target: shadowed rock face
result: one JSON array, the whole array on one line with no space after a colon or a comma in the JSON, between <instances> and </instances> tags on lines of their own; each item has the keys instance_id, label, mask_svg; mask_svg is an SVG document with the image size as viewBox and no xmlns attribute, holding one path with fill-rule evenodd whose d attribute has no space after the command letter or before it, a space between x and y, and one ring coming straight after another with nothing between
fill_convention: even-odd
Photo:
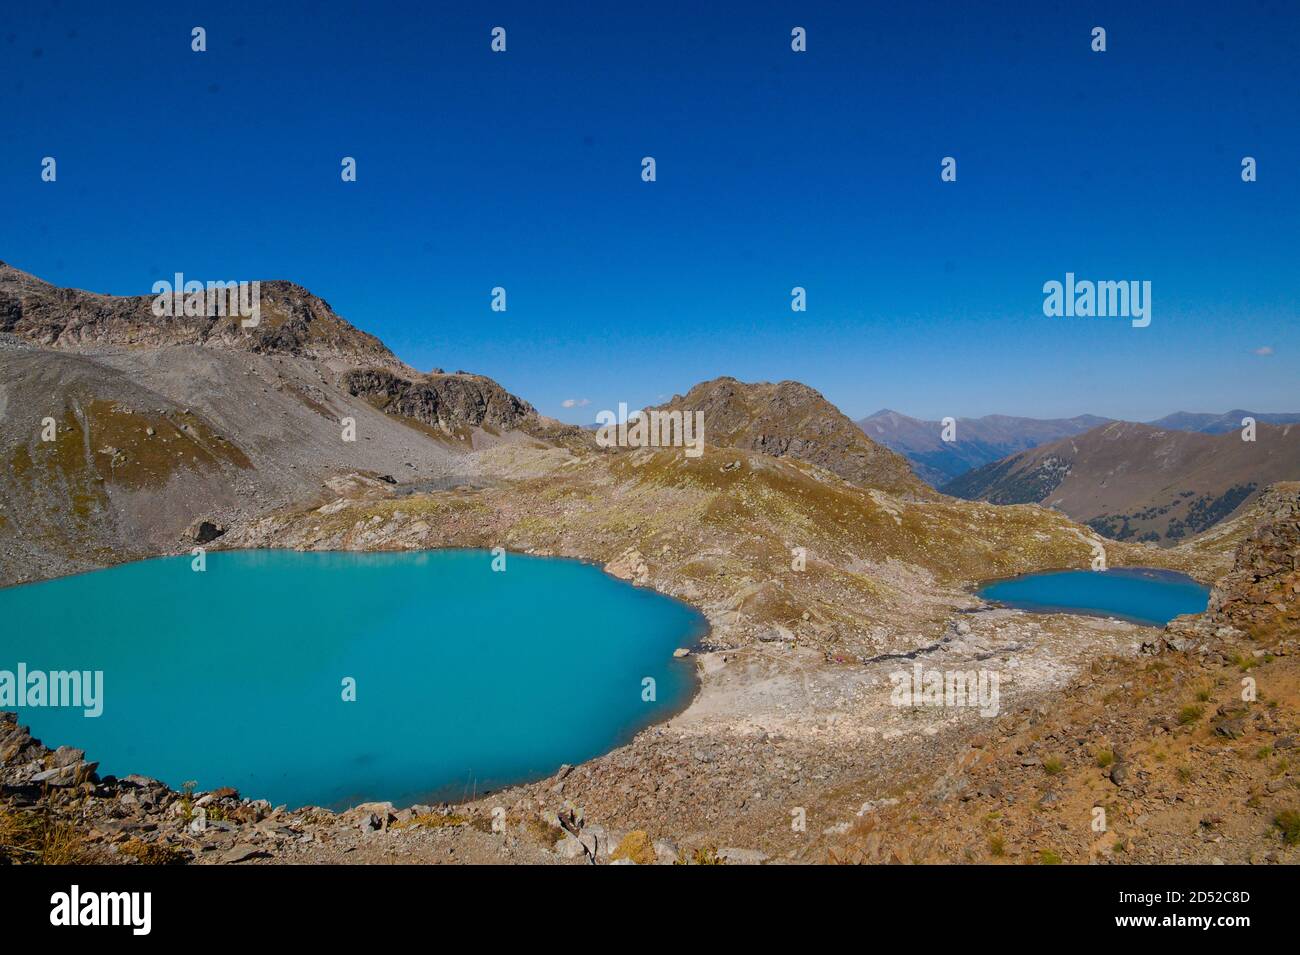
<instances>
[{"instance_id":1,"label":"shadowed rock face","mask_svg":"<svg viewBox=\"0 0 1300 955\"><path fill-rule=\"evenodd\" d=\"M861 486L922 497L932 496L928 488L917 478L904 457L875 443L816 390L795 381L747 384L726 376L695 385L685 396L675 396L662 409L704 412L705 444L756 451L774 457L789 457L815 464Z\"/></svg>"},{"instance_id":2,"label":"shadowed rock face","mask_svg":"<svg viewBox=\"0 0 1300 955\"><path fill-rule=\"evenodd\" d=\"M1244 636L1253 650L1259 641L1300 637L1300 482L1282 482L1269 487L1232 523L1246 526L1237 543L1231 570L1218 579L1204 614L1177 617L1167 625L1163 643L1179 652L1197 647L1225 652Z\"/></svg>"},{"instance_id":3,"label":"shadowed rock face","mask_svg":"<svg viewBox=\"0 0 1300 955\"><path fill-rule=\"evenodd\" d=\"M344 375L342 383L349 394L366 399L386 412L415 420L448 431L460 425L487 426L505 430L515 429L537 413L533 406L508 392L493 380L481 376L466 374L433 374L412 380L383 369L371 368L351 371Z\"/></svg>"},{"instance_id":4,"label":"shadowed rock face","mask_svg":"<svg viewBox=\"0 0 1300 955\"><path fill-rule=\"evenodd\" d=\"M154 316L152 309L155 296L112 296L56 287L0 262L0 332L11 333L28 342L50 348L77 350L107 347L198 345L401 368L401 362L375 337L360 331L336 314L327 303L296 284L279 280L260 283L260 323L254 328L243 328L240 316Z\"/></svg>"},{"instance_id":5,"label":"shadowed rock face","mask_svg":"<svg viewBox=\"0 0 1300 955\"><path fill-rule=\"evenodd\" d=\"M1208 617L1250 631L1262 628L1300 634L1300 483L1290 482L1272 486L1261 495L1254 508L1259 523L1237 546L1233 569L1212 591Z\"/></svg>"}]
</instances>

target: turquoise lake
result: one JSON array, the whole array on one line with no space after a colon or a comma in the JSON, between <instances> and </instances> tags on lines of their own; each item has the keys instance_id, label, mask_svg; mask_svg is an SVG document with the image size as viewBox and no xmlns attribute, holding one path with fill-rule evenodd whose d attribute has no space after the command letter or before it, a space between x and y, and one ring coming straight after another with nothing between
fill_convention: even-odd
<instances>
[{"instance_id":1,"label":"turquoise lake","mask_svg":"<svg viewBox=\"0 0 1300 955\"><path fill-rule=\"evenodd\" d=\"M19 716L47 746L73 745L98 762L100 775L144 774L178 787L193 779L201 790L227 785L275 804L341 807L369 800L391 800L400 805L466 796L539 777L615 748L638 730L685 707L695 690L694 661L673 659L674 648L694 645L708 630L703 616L683 603L624 583L583 562L508 554L505 572L493 572L490 552L318 553L266 550L209 553L205 572L192 571L190 557L165 558L0 590L0 670L103 670L103 715L93 719L71 708L18 708ZM355 679L356 702L343 701L345 677ZM643 700L646 677L655 680L654 701Z\"/></svg>"},{"instance_id":2,"label":"turquoise lake","mask_svg":"<svg viewBox=\"0 0 1300 955\"><path fill-rule=\"evenodd\" d=\"M1044 612L1070 612L1110 616L1152 626L1162 626L1178 615L1203 612L1207 606L1209 590L1186 575L1162 570L1139 568L1117 568L1105 571L1075 570L1035 574L986 584L977 591L980 597L1016 608Z\"/></svg>"}]
</instances>

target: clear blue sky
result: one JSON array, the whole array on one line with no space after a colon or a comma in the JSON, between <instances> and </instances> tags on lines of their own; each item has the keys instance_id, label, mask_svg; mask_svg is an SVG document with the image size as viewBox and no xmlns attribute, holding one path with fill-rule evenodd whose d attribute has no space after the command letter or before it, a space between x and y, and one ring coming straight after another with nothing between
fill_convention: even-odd
<instances>
[{"instance_id":1,"label":"clear blue sky","mask_svg":"<svg viewBox=\"0 0 1300 955\"><path fill-rule=\"evenodd\" d=\"M196 279L289 279L305 285L416 367L481 371L556 417L582 422L623 400L636 408L715 375L807 381L855 418L886 405L916 416L1092 413L1145 420L1176 410L1300 411L1300 3L1183 3L670 3L274 4L82 4L9 4L0 27L0 258L57 284L135 295L178 270ZM1045 318L1041 285L1069 271L1082 278L1151 280L1154 320L1142 330L1121 319ZM957 157L958 182L940 182L941 157ZM190 29L207 28L208 53L190 52ZM790 51L790 29L807 27L808 53ZM340 181L341 157L357 157L358 182ZM808 312L790 311L790 289L808 288ZM508 312L489 310L491 288L508 289ZM507 28L508 52L492 54L489 31ZM1239 162L1256 156L1259 181L1242 183ZM641 182L640 159L657 158L658 182ZM1090 51L1090 30L1106 27L1108 52ZM58 159L57 183L39 180L45 155Z\"/></svg>"}]
</instances>

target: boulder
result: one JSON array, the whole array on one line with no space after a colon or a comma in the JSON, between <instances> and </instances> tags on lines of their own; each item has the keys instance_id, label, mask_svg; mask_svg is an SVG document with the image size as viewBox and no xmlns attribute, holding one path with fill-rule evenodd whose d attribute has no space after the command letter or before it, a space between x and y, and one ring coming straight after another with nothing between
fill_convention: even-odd
<instances>
[{"instance_id":1,"label":"boulder","mask_svg":"<svg viewBox=\"0 0 1300 955\"><path fill-rule=\"evenodd\" d=\"M137 774L129 774L121 779L124 784L140 788L161 788L165 785L157 780L152 778Z\"/></svg>"},{"instance_id":2,"label":"boulder","mask_svg":"<svg viewBox=\"0 0 1300 955\"><path fill-rule=\"evenodd\" d=\"M728 864L741 865L757 865L766 862L769 857L761 851L749 849L730 847L726 847L717 850L717 857Z\"/></svg>"},{"instance_id":3,"label":"boulder","mask_svg":"<svg viewBox=\"0 0 1300 955\"><path fill-rule=\"evenodd\" d=\"M656 840L653 845L657 861L657 864L666 865L676 864L681 855L679 847L674 843L668 840Z\"/></svg>"},{"instance_id":4,"label":"boulder","mask_svg":"<svg viewBox=\"0 0 1300 955\"><path fill-rule=\"evenodd\" d=\"M233 864L256 858L265 857L269 855L266 851L251 844L243 843L237 845L223 853L220 857L221 863Z\"/></svg>"},{"instance_id":5,"label":"boulder","mask_svg":"<svg viewBox=\"0 0 1300 955\"><path fill-rule=\"evenodd\" d=\"M1246 732L1245 719L1225 717L1212 722L1213 731L1216 735L1230 739L1238 739Z\"/></svg>"},{"instance_id":6,"label":"boulder","mask_svg":"<svg viewBox=\"0 0 1300 955\"><path fill-rule=\"evenodd\" d=\"M205 544L217 539L227 532L225 528L210 520L201 519L191 524L186 532L186 537L193 542L199 544Z\"/></svg>"},{"instance_id":7,"label":"boulder","mask_svg":"<svg viewBox=\"0 0 1300 955\"><path fill-rule=\"evenodd\" d=\"M645 585L649 579L649 568L642 554L634 548L630 548L604 566L604 570L611 575L638 585Z\"/></svg>"},{"instance_id":8,"label":"boulder","mask_svg":"<svg viewBox=\"0 0 1300 955\"><path fill-rule=\"evenodd\" d=\"M37 773L31 778L31 782L54 787L71 787L92 779L98 763L84 761L62 766L57 766Z\"/></svg>"},{"instance_id":9,"label":"boulder","mask_svg":"<svg viewBox=\"0 0 1300 955\"><path fill-rule=\"evenodd\" d=\"M85 754L83 750L64 745L55 750L50 759L50 764L55 767L64 767L83 762L85 758Z\"/></svg>"},{"instance_id":10,"label":"boulder","mask_svg":"<svg viewBox=\"0 0 1300 955\"><path fill-rule=\"evenodd\" d=\"M582 857L589 851L594 852L597 848L594 839L589 835L585 835L580 839L574 836L566 831L565 835L555 844L555 852L564 859L572 859Z\"/></svg>"}]
</instances>

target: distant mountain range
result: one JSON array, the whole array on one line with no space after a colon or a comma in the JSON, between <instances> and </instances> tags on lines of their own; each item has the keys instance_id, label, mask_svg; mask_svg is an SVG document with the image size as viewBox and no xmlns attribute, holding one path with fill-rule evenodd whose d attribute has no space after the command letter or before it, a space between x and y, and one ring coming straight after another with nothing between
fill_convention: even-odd
<instances>
[{"instance_id":1,"label":"distant mountain range","mask_svg":"<svg viewBox=\"0 0 1300 955\"><path fill-rule=\"evenodd\" d=\"M1115 421L1078 435L1064 438L977 468L942 486L941 490L954 496L1003 504L1037 503L1052 507L1114 539L1173 544L1201 532L1235 511L1271 482L1300 479L1300 425L1258 424L1255 441L1243 441L1239 432L1212 434ZM1220 419L1228 416L1186 416Z\"/></svg>"},{"instance_id":2,"label":"distant mountain range","mask_svg":"<svg viewBox=\"0 0 1300 955\"><path fill-rule=\"evenodd\" d=\"M902 454L910 460L918 475L936 488L973 469L1015 453L1064 437L1081 433L1111 420L1091 415L1082 415L1067 419L1039 419L1001 415L956 419L955 441L942 441L943 423L916 419L885 408L857 422L860 428L875 441Z\"/></svg>"},{"instance_id":3,"label":"distant mountain range","mask_svg":"<svg viewBox=\"0 0 1300 955\"><path fill-rule=\"evenodd\" d=\"M956 419L955 442L942 441L943 422L918 419L885 409L856 422L864 432L877 442L906 456L917 473L927 483L940 488L969 471L1024 451L1110 423L1115 420L1086 414L1064 419L1041 419L1002 415ZM1243 417L1252 417L1260 424L1280 425L1300 422L1300 413L1263 413L1235 410L1220 414L1178 412L1149 423L1154 428L1210 434L1222 434L1240 429Z\"/></svg>"},{"instance_id":4,"label":"distant mountain range","mask_svg":"<svg viewBox=\"0 0 1300 955\"><path fill-rule=\"evenodd\" d=\"M1243 418L1251 417L1258 423L1280 425L1300 422L1300 413L1261 413L1237 409L1222 414L1178 412L1148 423L1156 427L1212 434L1220 434L1232 431L1241 431Z\"/></svg>"}]
</instances>

